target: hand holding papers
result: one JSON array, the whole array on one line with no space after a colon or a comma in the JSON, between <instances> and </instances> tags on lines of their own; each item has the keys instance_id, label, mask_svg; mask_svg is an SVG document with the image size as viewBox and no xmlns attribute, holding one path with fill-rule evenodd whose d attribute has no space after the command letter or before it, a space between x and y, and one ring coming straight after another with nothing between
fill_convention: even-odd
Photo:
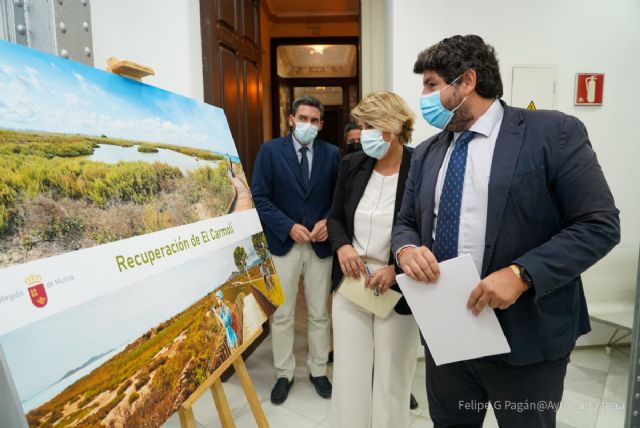
<instances>
[{"instance_id":1,"label":"hand holding papers","mask_svg":"<svg viewBox=\"0 0 640 428\"><path fill-rule=\"evenodd\" d=\"M436 283L428 284L414 280L403 274L395 277L412 311L436 364L437 365L510 352L510 348L503 333L494 311L487 307L476 317L466 306L470 291L481 281L470 254L439 263L440 275Z\"/></svg>"},{"instance_id":2,"label":"hand holding papers","mask_svg":"<svg viewBox=\"0 0 640 428\"><path fill-rule=\"evenodd\" d=\"M357 304L366 310L379 317L386 318L393 309L402 296L402 294L390 289L381 294L376 295L373 289L369 288L365 288L365 276L361 275L356 279L345 276L338 290L344 297Z\"/></svg>"}]
</instances>

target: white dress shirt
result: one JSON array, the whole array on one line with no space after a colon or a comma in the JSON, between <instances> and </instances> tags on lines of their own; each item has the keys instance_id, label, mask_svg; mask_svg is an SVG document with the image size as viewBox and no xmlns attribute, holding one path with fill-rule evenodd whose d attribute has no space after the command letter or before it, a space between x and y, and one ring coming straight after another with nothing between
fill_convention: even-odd
<instances>
[{"instance_id":1,"label":"white dress shirt","mask_svg":"<svg viewBox=\"0 0 640 428\"><path fill-rule=\"evenodd\" d=\"M496 99L486 112L476 120L469 130L477 133L469 143L466 163L461 205L458 244L458 255L470 254L473 259L479 273L481 273L485 244L488 198L488 188L493 155L505 108ZM433 237L435 241L439 204L447 168L454 145L461 133L457 131L448 149L438 175L436 186L434 212Z\"/></svg>"},{"instance_id":2,"label":"white dress shirt","mask_svg":"<svg viewBox=\"0 0 640 428\"><path fill-rule=\"evenodd\" d=\"M309 175L311 176L313 156L313 149L314 141L313 141L305 146L303 145L296 139L294 133L291 134L293 141L294 146L299 164L302 159L302 152L299 150L303 147L307 147L309 149L307 152L307 156L309 167Z\"/></svg>"},{"instance_id":3,"label":"white dress shirt","mask_svg":"<svg viewBox=\"0 0 640 428\"><path fill-rule=\"evenodd\" d=\"M396 195L399 173L385 176L373 170L371 176L354 214L354 230L353 245L357 253L371 264L375 270L380 267L388 265L391 248L391 238Z\"/></svg>"}]
</instances>

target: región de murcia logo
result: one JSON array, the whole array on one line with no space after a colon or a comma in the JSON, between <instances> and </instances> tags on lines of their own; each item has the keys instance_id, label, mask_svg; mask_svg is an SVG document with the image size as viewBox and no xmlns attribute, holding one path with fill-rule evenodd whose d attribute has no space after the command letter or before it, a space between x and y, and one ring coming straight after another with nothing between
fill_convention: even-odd
<instances>
[{"instance_id":1,"label":"regi\u00f3n de murcia logo","mask_svg":"<svg viewBox=\"0 0 640 428\"><path fill-rule=\"evenodd\" d=\"M48 299L43 281L41 276L36 274L31 274L24 280L27 285L29 295L34 306L40 308L44 307L48 303Z\"/></svg>"}]
</instances>

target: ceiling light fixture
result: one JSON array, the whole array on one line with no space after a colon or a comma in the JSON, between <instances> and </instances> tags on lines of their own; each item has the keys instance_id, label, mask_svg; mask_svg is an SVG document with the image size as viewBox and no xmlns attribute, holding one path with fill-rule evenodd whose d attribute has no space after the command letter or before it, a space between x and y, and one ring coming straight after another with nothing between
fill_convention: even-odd
<instances>
[{"instance_id":1,"label":"ceiling light fixture","mask_svg":"<svg viewBox=\"0 0 640 428\"><path fill-rule=\"evenodd\" d=\"M311 49L309 53L312 55L319 54L317 55L322 55L326 47L325 45L314 45L310 46Z\"/></svg>"}]
</instances>

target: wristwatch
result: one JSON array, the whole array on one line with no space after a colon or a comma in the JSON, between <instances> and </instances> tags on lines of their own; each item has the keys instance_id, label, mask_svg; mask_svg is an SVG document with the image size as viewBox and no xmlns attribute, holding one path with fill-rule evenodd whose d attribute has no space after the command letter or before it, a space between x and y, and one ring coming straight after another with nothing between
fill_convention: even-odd
<instances>
[{"instance_id":1,"label":"wristwatch","mask_svg":"<svg viewBox=\"0 0 640 428\"><path fill-rule=\"evenodd\" d=\"M517 264L513 264L509 266L517 276L523 281L526 286L527 290L533 287L533 282L531 277L524 267L521 266Z\"/></svg>"}]
</instances>

